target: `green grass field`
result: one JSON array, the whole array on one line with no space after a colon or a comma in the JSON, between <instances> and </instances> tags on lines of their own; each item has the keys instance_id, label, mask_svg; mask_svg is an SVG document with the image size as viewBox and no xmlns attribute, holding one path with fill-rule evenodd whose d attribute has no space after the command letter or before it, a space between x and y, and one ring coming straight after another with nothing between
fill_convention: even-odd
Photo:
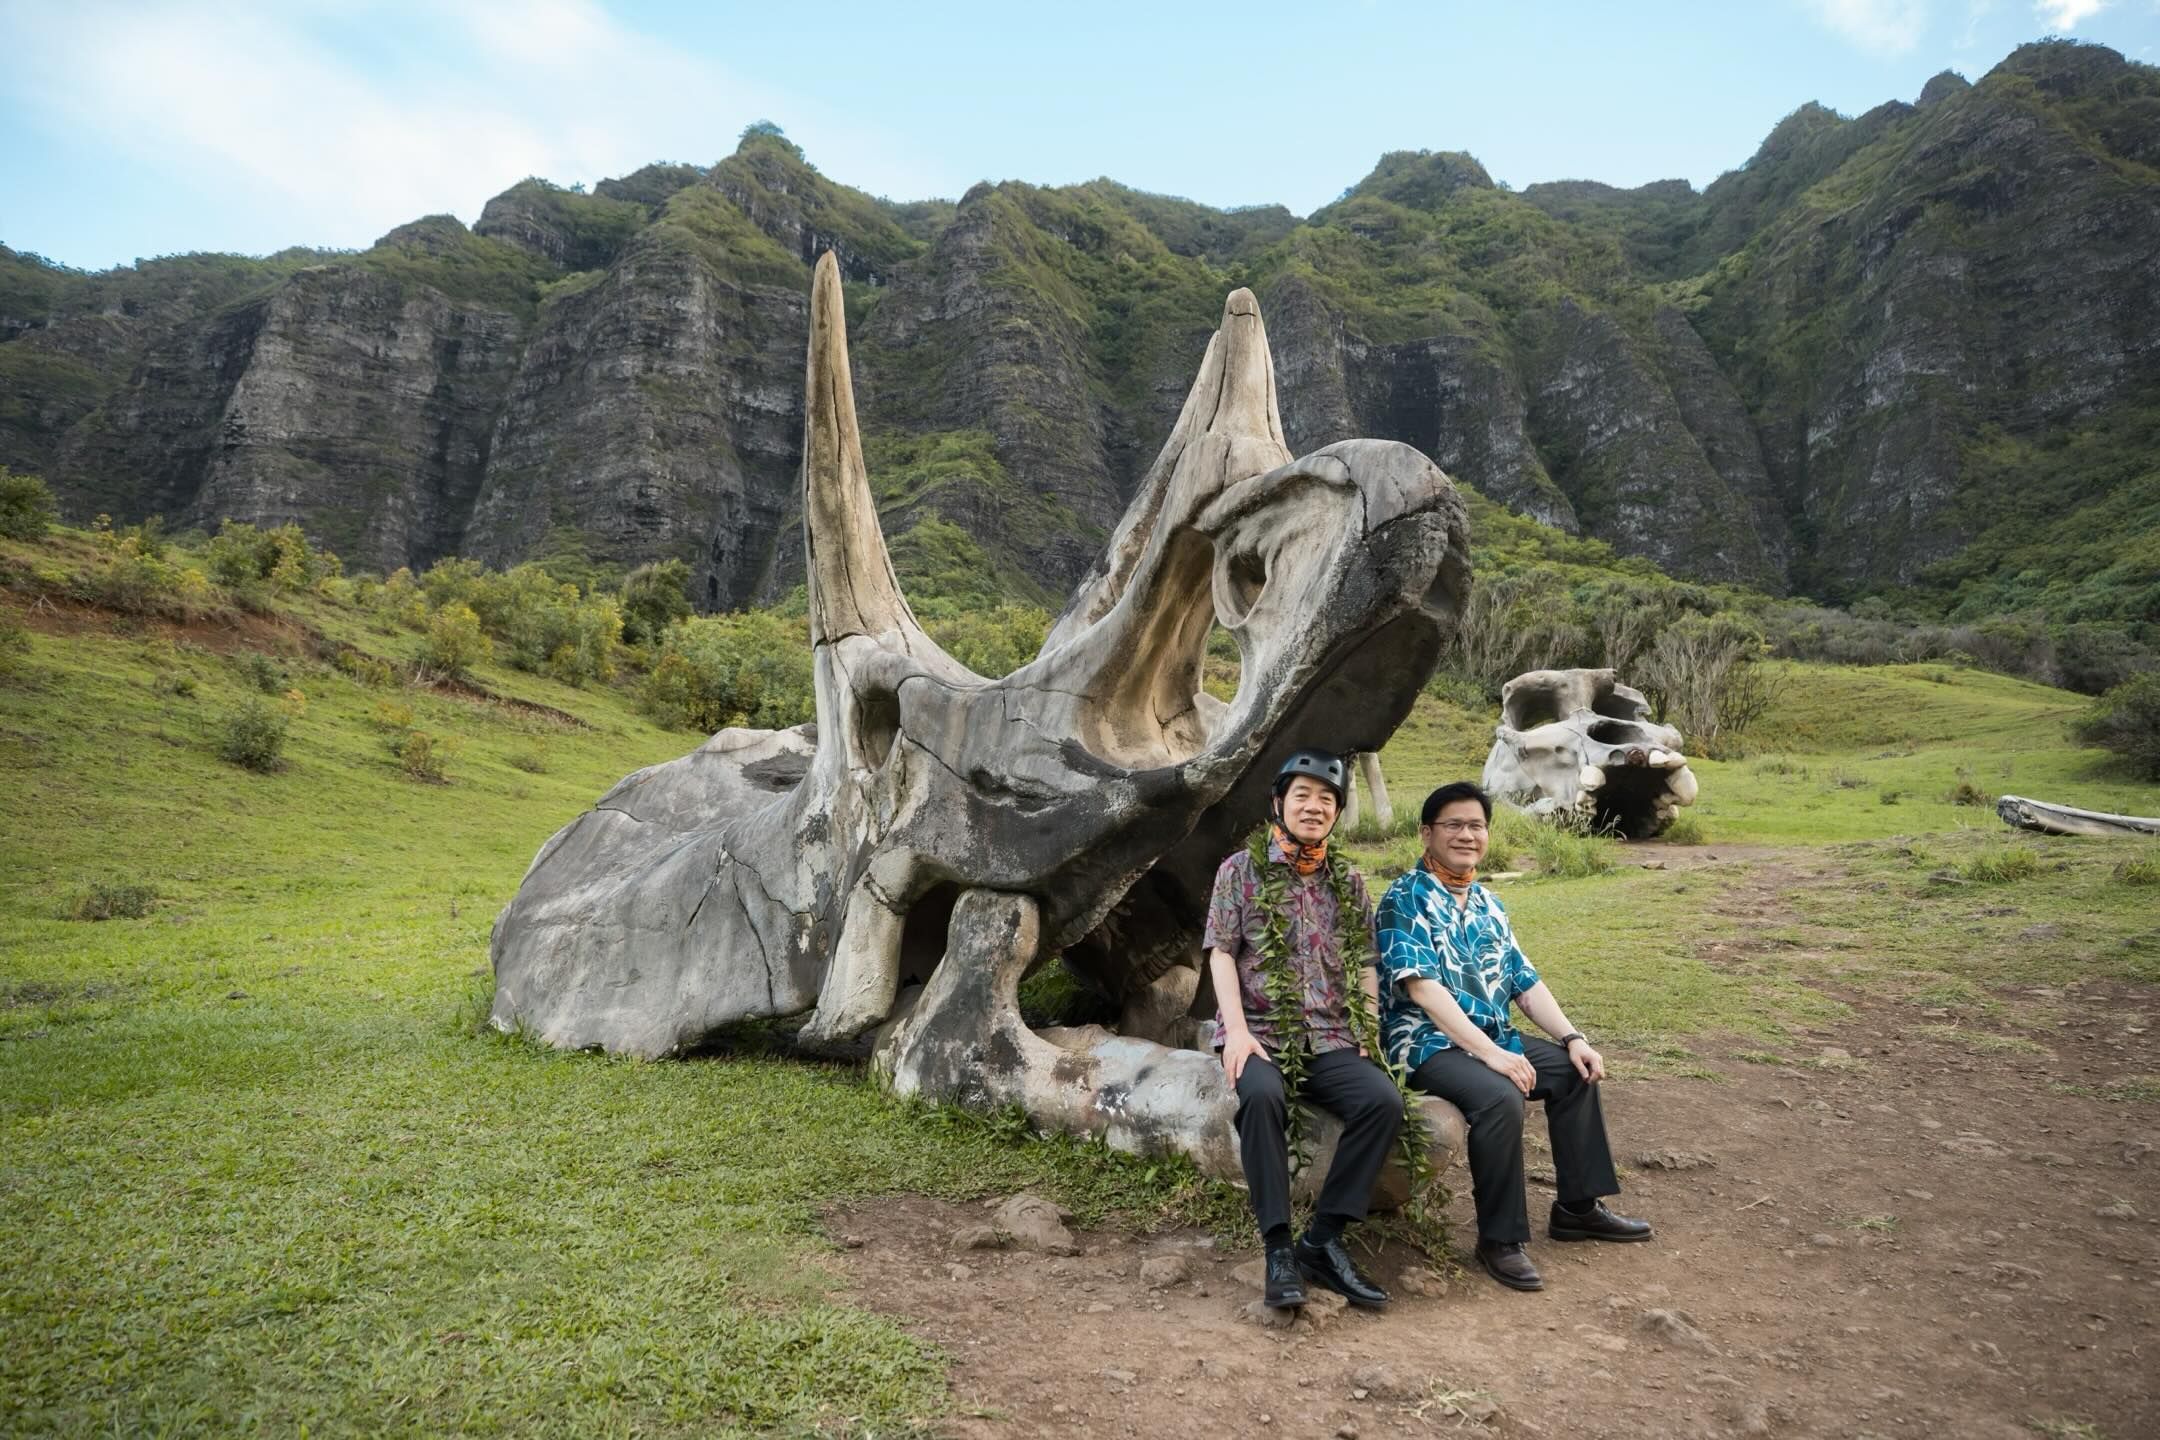
<instances>
[{"instance_id":1,"label":"green grass field","mask_svg":"<svg viewBox=\"0 0 2160 1440\"><path fill-rule=\"evenodd\" d=\"M490 924L540 843L626 771L685 752L698 737L654 729L618 695L485 667L476 678L503 701L359 684L289 645L277 684L305 696L279 772L252 774L214 756L221 718L261 691L247 658L76 612L0 679L0 1217L12 1253L0 1281L0 1428L13 1433L890 1433L928 1423L941 1406L943 1359L842 1295L821 1263L820 1209L851 1197L911 1190L957 1199L1040 1186L1093 1222L1222 1221L1221 1197L1183 1172L889 1102L853 1071L745 1055L664 1064L546 1053L480 1030ZM1929 878L1971 863L1999 828L1988 811L1946 803L1961 766L1979 787L2152 813L2160 788L2112 779L2060 737L2074 697L1970 672L1800 670L1761 757L1702 767L1711 840L1829 845L1863 882L1849 894L1793 896L1811 963L1713 968L1700 947L1741 927L1711 910L1729 875L1636 869L1508 886L1519 930L1579 1021L1612 1041L1620 1067L1692 1074L1703 1037L1732 1035L1774 1054L1788 1026L1836 1015L1804 981L1865 966L1942 1004L1985 1010L1987 985L2030 973L2008 921L1977 935L1919 923L1914 907L1972 907L1981 884ZM2114 878L2145 846L2048 841L2019 889L2024 918L2059 916L2092 971L2154 980L2153 889ZM1488 725L1433 701L1386 752L1399 804L1482 761ZM442 785L407 778L376 725L383 704L412 706L412 724L463 742ZM299 618L330 637L402 661L418 637L309 600ZM142 919L67 919L95 886L148 886L157 902Z\"/></svg>"}]
</instances>

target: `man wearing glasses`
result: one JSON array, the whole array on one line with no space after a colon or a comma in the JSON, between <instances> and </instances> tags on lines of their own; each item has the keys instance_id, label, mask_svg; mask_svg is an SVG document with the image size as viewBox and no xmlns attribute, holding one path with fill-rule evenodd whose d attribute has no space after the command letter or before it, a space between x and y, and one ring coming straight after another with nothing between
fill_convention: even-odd
<instances>
[{"instance_id":1,"label":"man wearing glasses","mask_svg":"<svg viewBox=\"0 0 2160 1440\"><path fill-rule=\"evenodd\" d=\"M1390 1060L1406 1068L1416 1089L1452 1101L1465 1115L1478 1230L1477 1259L1500 1284L1519 1290L1542 1290L1543 1280L1523 1249L1530 1237L1521 1138L1526 1099L1544 1100L1558 1189L1548 1228L1553 1240L1645 1241L1651 1226L1610 1212L1601 1199L1619 1191L1599 1102L1603 1058L1573 1026L1516 943L1503 907L1475 878L1488 846L1491 802L1481 787L1456 781L1429 795L1421 813L1422 862L1391 885L1377 912L1384 1041ZM1555 1040L1523 1035L1510 1022L1512 1004Z\"/></svg>"}]
</instances>

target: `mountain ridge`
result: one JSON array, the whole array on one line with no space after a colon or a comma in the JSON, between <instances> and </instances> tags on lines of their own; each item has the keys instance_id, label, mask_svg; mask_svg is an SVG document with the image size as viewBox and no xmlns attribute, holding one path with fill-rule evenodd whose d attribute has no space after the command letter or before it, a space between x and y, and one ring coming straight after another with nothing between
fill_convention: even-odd
<instances>
[{"instance_id":1,"label":"mountain ridge","mask_svg":"<svg viewBox=\"0 0 2160 1440\"><path fill-rule=\"evenodd\" d=\"M0 464L47 474L71 515L299 523L357 564L384 570L463 552L498 564L554 555L612 567L682 557L708 609L771 598L800 574L792 531L808 264L825 248L842 260L864 423L898 473L878 487L888 533L955 524L1011 594L1056 592L1086 567L1169 427L1227 290L1251 285L1268 320L1293 449L1362 433L1407 441L1498 502L1690 577L1844 599L1965 584L1960 556L2011 550L1995 529L2025 515L1990 445L2050 446L2066 435L2131 436L2160 381L2160 73L2095 45L2026 45L1973 85L1949 75L1854 118L1805 104L1776 125L1747 163L1706 186L1556 181L1510 190L1462 152L1396 151L1310 217L1274 205L1222 210L1100 179L1065 187L983 182L957 200L894 204L829 179L772 127L755 127L715 166L654 164L580 192L529 177L490 200L473 227L431 216L395 228L365 252L179 257L89 276L0 249ZM2079 551L2077 583L2104 584L2118 619L2148 621L2160 578ZM2160 526L2146 468L2069 498Z\"/></svg>"}]
</instances>

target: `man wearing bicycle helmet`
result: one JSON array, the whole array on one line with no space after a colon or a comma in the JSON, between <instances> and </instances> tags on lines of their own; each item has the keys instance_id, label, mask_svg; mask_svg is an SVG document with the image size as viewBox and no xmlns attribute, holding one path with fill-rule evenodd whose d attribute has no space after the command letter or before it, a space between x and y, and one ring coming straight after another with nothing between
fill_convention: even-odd
<instances>
[{"instance_id":1,"label":"man wearing bicycle helmet","mask_svg":"<svg viewBox=\"0 0 2160 1440\"><path fill-rule=\"evenodd\" d=\"M1216 1031L1219 1053L1238 1100L1236 1121L1250 1198L1266 1249L1264 1302L1275 1309L1305 1304L1307 1279L1336 1291L1354 1304L1377 1310L1389 1296L1357 1267L1342 1240L1345 1227L1364 1218L1375 1182L1403 1121L1403 1099L1387 1073L1361 1053L1352 1025L1349 985L1376 997L1376 971L1362 963L1356 976L1345 974L1345 952L1373 955L1373 907L1363 879L1346 859L1328 854L1328 841L1345 796L1347 771L1340 756L1301 749L1282 766L1275 783L1272 822L1265 836L1227 858L1218 869L1203 942L1220 1008ZM1289 1161L1293 1101L1326 1110L1342 1120L1343 1131L1305 1234L1292 1240Z\"/></svg>"}]
</instances>

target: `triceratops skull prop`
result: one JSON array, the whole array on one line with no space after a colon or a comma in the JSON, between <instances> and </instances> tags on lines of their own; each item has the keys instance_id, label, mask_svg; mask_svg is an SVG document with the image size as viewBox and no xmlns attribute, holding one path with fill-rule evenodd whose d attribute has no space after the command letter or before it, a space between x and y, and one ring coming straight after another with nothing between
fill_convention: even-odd
<instances>
[{"instance_id":1,"label":"triceratops skull prop","mask_svg":"<svg viewBox=\"0 0 2160 1440\"><path fill-rule=\"evenodd\" d=\"M1031 663L998 681L972 674L931 641L902 597L877 520L857 429L837 267L827 254L813 275L803 484L816 721L787 731L723 730L686 757L632 774L544 846L494 929L495 1021L557 1045L657 1056L690 1051L737 1021L807 1014L802 1044L837 1048L876 1032L874 1064L895 1089L981 1107L1019 1101L1039 1125L1105 1137L1120 1149L1188 1152L1215 1174L1236 1173L1230 1096L1211 1057L1092 1027L1044 1037L1021 1022L1016 989L1029 968L1057 957L1147 1033L1210 1003L1199 970L1199 928L1214 868L1264 812L1274 765L1295 745L1373 751L1401 723L1459 610L1468 584L1465 507L1442 472L1408 445L1353 439L1293 460L1279 422L1270 354L1253 295L1233 292L1175 427L1110 543ZM1214 622L1236 637L1243 674L1227 705L1201 693L1200 664Z\"/></svg>"},{"instance_id":2,"label":"triceratops skull prop","mask_svg":"<svg viewBox=\"0 0 2160 1440\"><path fill-rule=\"evenodd\" d=\"M1669 824L1679 807L1694 804L1698 781L1688 766L1679 730L1650 719L1650 705L1640 692L1617 681L1611 668L1530 671L1507 682L1502 691L1502 719L1483 771L1482 785L1491 794L1537 815L1578 814L1592 826L1633 839L1649 838Z\"/></svg>"}]
</instances>

